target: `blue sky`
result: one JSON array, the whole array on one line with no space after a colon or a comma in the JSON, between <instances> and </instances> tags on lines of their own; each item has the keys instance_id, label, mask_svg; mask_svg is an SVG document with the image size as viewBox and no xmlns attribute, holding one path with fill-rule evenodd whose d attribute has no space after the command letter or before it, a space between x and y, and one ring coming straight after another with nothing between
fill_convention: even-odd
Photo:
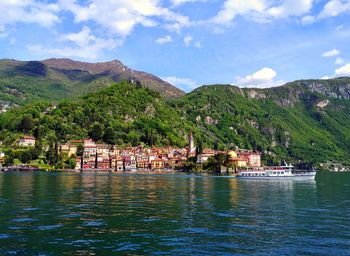
<instances>
[{"instance_id":1,"label":"blue sky","mask_svg":"<svg viewBox=\"0 0 350 256\"><path fill-rule=\"evenodd\" d=\"M245 87L268 87L275 86L298 79L317 78L330 78L342 76L350 76L350 0L116 0L0 0L0 58L6 58L22 60L40 60L53 57L59 58L63 57L92 62L107 61L117 59L134 69L152 73L176 85L186 91L190 91L201 85L218 83L233 84Z\"/></svg>"}]
</instances>

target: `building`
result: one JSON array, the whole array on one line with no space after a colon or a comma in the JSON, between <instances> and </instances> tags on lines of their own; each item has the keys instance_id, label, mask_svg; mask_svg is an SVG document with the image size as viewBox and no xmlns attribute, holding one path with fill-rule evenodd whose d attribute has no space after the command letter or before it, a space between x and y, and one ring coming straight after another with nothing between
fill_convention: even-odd
<instances>
[{"instance_id":1,"label":"building","mask_svg":"<svg viewBox=\"0 0 350 256\"><path fill-rule=\"evenodd\" d=\"M149 165L148 161L143 161L143 160L141 161L137 161L136 163L137 169L145 170L149 169Z\"/></svg>"},{"instance_id":2,"label":"building","mask_svg":"<svg viewBox=\"0 0 350 256\"><path fill-rule=\"evenodd\" d=\"M123 158L124 164L124 169L125 171L129 171L136 170L137 168L135 156L131 155L130 156L126 156Z\"/></svg>"},{"instance_id":3,"label":"building","mask_svg":"<svg viewBox=\"0 0 350 256\"><path fill-rule=\"evenodd\" d=\"M188 148L187 156L188 158L192 157L195 157L196 155L196 148L193 135L192 130L189 134L188 139L188 145L189 143Z\"/></svg>"},{"instance_id":4,"label":"building","mask_svg":"<svg viewBox=\"0 0 350 256\"><path fill-rule=\"evenodd\" d=\"M76 163L75 170L81 170L82 166L81 165L82 158L80 157L76 157Z\"/></svg>"},{"instance_id":5,"label":"building","mask_svg":"<svg viewBox=\"0 0 350 256\"><path fill-rule=\"evenodd\" d=\"M202 153L197 155L197 163L202 164L208 161L209 157L213 156L215 155L215 151L210 149L204 149Z\"/></svg>"},{"instance_id":6,"label":"building","mask_svg":"<svg viewBox=\"0 0 350 256\"><path fill-rule=\"evenodd\" d=\"M123 160L121 156L113 156L111 159L111 169L115 170L116 171L120 171L120 172L124 171L124 164Z\"/></svg>"},{"instance_id":7,"label":"building","mask_svg":"<svg viewBox=\"0 0 350 256\"><path fill-rule=\"evenodd\" d=\"M86 140L84 140L83 148L84 147L83 153L82 168L85 169L92 169L96 168L97 146L92 140L88 139Z\"/></svg>"},{"instance_id":8,"label":"building","mask_svg":"<svg viewBox=\"0 0 350 256\"><path fill-rule=\"evenodd\" d=\"M110 169L110 159L108 158L102 158L98 157L97 159L96 168L101 170L105 170Z\"/></svg>"},{"instance_id":9,"label":"building","mask_svg":"<svg viewBox=\"0 0 350 256\"><path fill-rule=\"evenodd\" d=\"M247 162L247 166L253 168L257 168L261 167L261 155L260 153L252 152L239 152L238 155L239 158L243 159Z\"/></svg>"},{"instance_id":10,"label":"building","mask_svg":"<svg viewBox=\"0 0 350 256\"><path fill-rule=\"evenodd\" d=\"M73 156L76 156L77 152L77 146L73 144L68 143L66 144L59 145L59 150L60 154L65 155L69 158Z\"/></svg>"},{"instance_id":11,"label":"building","mask_svg":"<svg viewBox=\"0 0 350 256\"><path fill-rule=\"evenodd\" d=\"M151 163L151 168L152 170L163 169L165 168L165 161L163 159L157 158L159 159L152 160Z\"/></svg>"},{"instance_id":12,"label":"building","mask_svg":"<svg viewBox=\"0 0 350 256\"><path fill-rule=\"evenodd\" d=\"M30 136L25 136L21 138L20 138L18 142L16 143L20 146L30 147L34 147L35 145L36 139L34 137Z\"/></svg>"},{"instance_id":13,"label":"building","mask_svg":"<svg viewBox=\"0 0 350 256\"><path fill-rule=\"evenodd\" d=\"M239 157L236 151L230 151L228 152L229 158L229 160L232 165L237 168L246 168L247 166L247 161L243 158Z\"/></svg>"}]
</instances>

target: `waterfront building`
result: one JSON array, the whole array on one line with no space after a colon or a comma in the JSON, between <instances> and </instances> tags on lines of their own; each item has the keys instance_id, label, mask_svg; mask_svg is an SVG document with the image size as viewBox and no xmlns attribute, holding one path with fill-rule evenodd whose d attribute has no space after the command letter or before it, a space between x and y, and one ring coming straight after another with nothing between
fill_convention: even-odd
<instances>
[{"instance_id":1,"label":"waterfront building","mask_svg":"<svg viewBox=\"0 0 350 256\"><path fill-rule=\"evenodd\" d=\"M244 158L240 158L237 153L236 151L232 151L232 150L228 152L229 158L229 162L230 160L231 164L237 168L246 168L247 166L247 162Z\"/></svg>"},{"instance_id":2,"label":"waterfront building","mask_svg":"<svg viewBox=\"0 0 350 256\"><path fill-rule=\"evenodd\" d=\"M80 157L76 157L76 163L75 170L81 170L82 166L81 164L82 160L82 158Z\"/></svg>"},{"instance_id":3,"label":"waterfront building","mask_svg":"<svg viewBox=\"0 0 350 256\"><path fill-rule=\"evenodd\" d=\"M124 171L124 165L123 158L121 156L117 155L111 158L111 169L115 170L116 171Z\"/></svg>"},{"instance_id":4,"label":"waterfront building","mask_svg":"<svg viewBox=\"0 0 350 256\"><path fill-rule=\"evenodd\" d=\"M69 158L76 155L77 151L77 145L68 143L67 144L63 144L59 145L59 150L60 154L65 155Z\"/></svg>"},{"instance_id":5,"label":"waterfront building","mask_svg":"<svg viewBox=\"0 0 350 256\"><path fill-rule=\"evenodd\" d=\"M104 170L109 169L111 168L110 164L110 160L109 158L105 158L97 157L97 162L96 167L97 169L101 169Z\"/></svg>"},{"instance_id":6,"label":"waterfront building","mask_svg":"<svg viewBox=\"0 0 350 256\"><path fill-rule=\"evenodd\" d=\"M83 155L82 168L85 169L92 169L96 168L97 147L97 146L93 140L89 139L85 139L84 141L83 148L84 146Z\"/></svg>"},{"instance_id":7,"label":"waterfront building","mask_svg":"<svg viewBox=\"0 0 350 256\"><path fill-rule=\"evenodd\" d=\"M137 161L136 164L137 169L145 170L150 169L149 166L149 165L148 161L143 161L144 160L140 161Z\"/></svg>"},{"instance_id":8,"label":"waterfront building","mask_svg":"<svg viewBox=\"0 0 350 256\"><path fill-rule=\"evenodd\" d=\"M247 151L249 152L240 152L238 153L238 157L245 160L247 162L247 166L253 168L257 168L261 167L261 153L251 152Z\"/></svg>"},{"instance_id":9,"label":"waterfront building","mask_svg":"<svg viewBox=\"0 0 350 256\"><path fill-rule=\"evenodd\" d=\"M124 164L124 169L125 171L129 171L136 170L137 168L135 156L131 155L130 156L126 156L123 158Z\"/></svg>"},{"instance_id":10,"label":"waterfront building","mask_svg":"<svg viewBox=\"0 0 350 256\"><path fill-rule=\"evenodd\" d=\"M164 169L165 167L165 161L163 159L157 158L159 159L152 160L151 163L151 169L154 170Z\"/></svg>"},{"instance_id":11,"label":"waterfront building","mask_svg":"<svg viewBox=\"0 0 350 256\"><path fill-rule=\"evenodd\" d=\"M209 157L214 156L216 152L214 150L210 149L204 149L202 153L197 155L197 163L202 164L206 162L207 160L208 162Z\"/></svg>"}]
</instances>

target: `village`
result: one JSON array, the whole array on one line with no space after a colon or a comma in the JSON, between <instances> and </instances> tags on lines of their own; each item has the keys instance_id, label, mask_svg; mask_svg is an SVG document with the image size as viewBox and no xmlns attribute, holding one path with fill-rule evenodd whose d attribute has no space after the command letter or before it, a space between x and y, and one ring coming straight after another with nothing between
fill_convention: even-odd
<instances>
[{"instance_id":1,"label":"village","mask_svg":"<svg viewBox=\"0 0 350 256\"><path fill-rule=\"evenodd\" d=\"M238 169L253 168L257 168L261 167L261 153L245 150L237 150L221 151L210 149L204 149L199 153L196 148L193 136L191 132L188 137L188 146L184 148L164 147L149 147L142 146L119 148L117 146L105 144L99 144L91 139L77 140L72 140L67 143L59 144L57 149L59 154L65 158L75 158L75 171L113 171L117 172L130 171L150 171L173 170L182 170L186 162L190 159L198 165L205 164L209 158L217 154L221 153L229 156L231 169L222 165L221 172L232 172ZM35 138L31 136L24 136L16 142L18 146L27 148L34 147L36 142ZM4 158L4 153L0 157Z\"/></svg>"}]
</instances>

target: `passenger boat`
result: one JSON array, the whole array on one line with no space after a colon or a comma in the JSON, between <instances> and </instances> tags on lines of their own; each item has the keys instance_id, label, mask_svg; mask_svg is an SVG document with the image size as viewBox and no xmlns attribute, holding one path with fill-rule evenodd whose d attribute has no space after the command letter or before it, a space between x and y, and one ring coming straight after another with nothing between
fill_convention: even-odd
<instances>
[{"instance_id":1,"label":"passenger boat","mask_svg":"<svg viewBox=\"0 0 350 256\"><path fill-rule=\"evenodd\" d=\"M262 168L261 169L245 170L240 171L236 178L249 179L276 179L281 180L285 179L302 180L315 179L316 171L315 169L311 170L298 170L294 169L294 166L290 165L286 165L282 166L274 166Z\"/></svg>"}]
</instances>

